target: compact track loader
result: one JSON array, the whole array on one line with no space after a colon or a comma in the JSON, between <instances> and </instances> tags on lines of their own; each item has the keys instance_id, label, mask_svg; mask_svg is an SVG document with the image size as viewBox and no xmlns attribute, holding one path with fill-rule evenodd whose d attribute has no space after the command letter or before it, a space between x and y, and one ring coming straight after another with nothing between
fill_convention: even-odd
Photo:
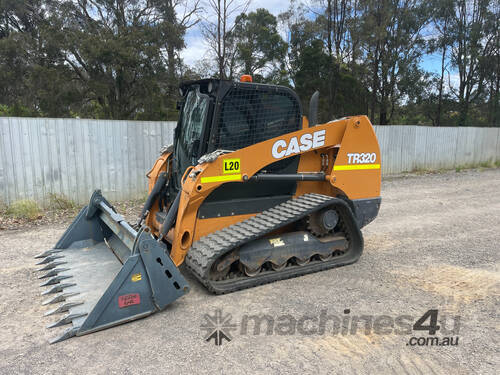
<instances>
[{"instance_id":1,"label":"compact track loader","mask_svg":"<svg viewBox=\"0 0 500 375\"><path fill-rule=\"evenodd\" d=\"M147 177L149 181L149 195L137 223L129 224L97 190L92 196L89 205L84 208L53 248L39 255L46 304L60 304L45 314L62 316L49 327L71 324L54 342L89 333L146 316L162 309L189 291L189 286L178 268L183 263L206 288L217 295L356 262L362 253L363 239L360 229L374 219L379 212L381 175L379 146L372 125L366 116L349 117L321 124L316 122L318 92L312 96L309 108L309 119L303 116L301 104L296 94L287 87L252 83L246 76L243 83L211 79L188 82L181 85L180 119L175 130L174 144L164 148Z\"/></svg>"}]
</instances>

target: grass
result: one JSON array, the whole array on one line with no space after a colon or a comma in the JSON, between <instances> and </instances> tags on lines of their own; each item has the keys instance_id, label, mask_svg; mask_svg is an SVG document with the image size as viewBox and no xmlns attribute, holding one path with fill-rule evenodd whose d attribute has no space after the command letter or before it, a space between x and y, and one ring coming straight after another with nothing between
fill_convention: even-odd
<instances>
[{"instance_id":1,"label":"grass","mask_svg":"<svg viewBox=\"0 0 500 375\"><path fill-rule=\"evenodd\" d=\"M37 203L33 200L26 199L20 200L15 202L8 206L6 210L6 214L17 219L28 219L33 220L37 218L41 215L41 210Z\"/></svg>"},{"instance_id":2,"label":"grass","mask_svg":"<svg viewBox=\"0 0 500 375\"><path fill-rule=\"evenodd\" d=\"M482 172L484 169L495 168L500 168L500 160L493 162L493 161L461 165L454 167L456 174L466 170L473 169L477 169ZM438 169L427 169L419 167L409 172L402 172L405 173L414 173L418 175L433 173L443 173L453 169L453 168L448 169L444 168Z\"/></svg>"},{"instance_id":3,"label":"grass","mask_svg":"<svg viewBox=\"0 0 500 375\"><path fill-rule=\"evenodd\" d=\"M406 173L413 173L417 175L436 174L444 173L448 171L449 170L444 168L436 169L427 169L420 167L418 167L409 172L403 172Z\"/></svg>"},{"instance_id":4,"label":"grass","mask_svg":"<svg viewBox=\"0 0 500 375\"><path fill-rule=\"evenodd\" d=\"M8 208L7 204L3 201L0 200L0 215L6 215L7 210Z\"/></svg>"},{"instance_id":5,"label":"grass","mask_svg":"<svg viewBox=\"0 0 500 375\"><path fill-rule=\"evenodd\" d=\"M431 170L420 167L414 169L411 171L406 173L414 173L418 175L420 175L425 174L430 172Z\"/></svg>"},{"instance_id":6,"label":"grass","mask_svg":"<svg viewBox=\"0 0 500 375\"><path fill-rule=\"evenodd\" d=\"M77 207L76 206L75 202L71 200L62 194L53 193L49 193L48 196L48 208L54 210L63 210L74 209Z\"/></svg>"},{"instance_id":7,"label":"grass","mask_svg":"<svg viewBox=\"0 0 500 375\"><path fill-rule=\"evenodd\" d=\"M494 166L495 165L491 162L483 162L479 164L479 167L484 168L490 168Z\"/></svg>"},{"instance_id":8,"label":"grass","mask_svg":"<svg viewBox=\"0 0 500 375\"><path fill-rule=\"evenodd\" d=\"M39 205L33 200L20 200L8 205L0 199L0 230L15 230L21 228L29 228L53 224L69 223L73 221L82 206L63 195L57 194L48 194ZM141 198L117 202L113 201L113 203L118 212L128 220L134 221L137 217L144 203L145 199Z\"/></svg>"},{"instance_id":9,"label":"grass","mask_svg":"<svg viewBox=\"0 0 500 375\"><path fill-rule=\"evenodd\" d=\"M476 167L477 167L477 165L471 164L467 164L465 165L460 165L455 168L455 171L458 173L468 169L472 169Z\"/></svg>"}]
</instances>

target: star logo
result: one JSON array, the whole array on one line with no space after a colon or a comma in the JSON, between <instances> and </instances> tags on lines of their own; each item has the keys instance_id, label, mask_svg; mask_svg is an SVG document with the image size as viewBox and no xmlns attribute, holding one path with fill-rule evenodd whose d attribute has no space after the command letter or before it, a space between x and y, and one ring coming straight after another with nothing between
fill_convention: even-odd
<instances>
[{"instance_id":1,"label":"star logo","mask_svg":"<svg viewBox=\"0 0 500 375\"><path fill-rule=\"evenodd\" d=\"M213 315L208 314L204 314L203 317L204 321L200 326L201 329L206 332L204 339L205 341L209 342L213 339L216 346L222 345L224 339L228 342L232 341L231 331L237 330L237 326L235 323L231 323L232 315L229 313L224 315L221 309L217 309Z\"/></svg>"}]
</instances>

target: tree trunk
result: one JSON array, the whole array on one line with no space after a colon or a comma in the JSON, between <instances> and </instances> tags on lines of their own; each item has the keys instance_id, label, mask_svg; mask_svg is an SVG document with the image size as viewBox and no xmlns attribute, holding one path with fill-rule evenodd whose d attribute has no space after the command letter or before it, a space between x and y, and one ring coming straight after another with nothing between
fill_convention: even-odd
<instances>
[{"instance_id":1,"label":"tree trunk","mask_svg":"<svg viewBox=\"0 0 500 375\"><path fill-rule=\"evenodd\" d=\"M223 80L223 67L224 63L223 61L222 50L221 52L222 46L221 29L222 17L221 0L218 0L218 4L217 15L218 19L217 24L217 54L219 69L219 78Z\"/></svg>"},{"instance_id":2,"label":"tree trunk","mask_svg":"<svg viewBox=\"0 0 500 375\"><path fill-rule=\"evenodd\" d=\"M333 114L333 83L334 85L333 78L333 59L332 36L332 0L328 0L327 7L327 46L329 59L328 70L328 121L332 120Z\"/></svg>"},{"instance_id":3,"label":"tree trunk","mask_svg":"<svg viewBox=\"0 0 500 375\"><path fill-rule=\"evenodd\" d=\"M375 116L377 96L378 86L378 79L379 59L379 55L378 57L379 51L379 43L377 43L377 47L376 48L373 62L372 83L371 103L370 114L370 119L372 123L375 123Z\"/></svg>"},{"instance_id":4,"label":"tree trunk","mask_svg":"<svg viewBox=\"0 0 500 375\"><path fill-rule=\"evenodd\" d=\"M169 81L168 83L169 91L170 93L175 95L173 89L172 91L172 87L175 87L176 76L175 67L176 66L175 59L175 51L173 45L169 44L167 46L167 53L168 63L167 61L168 77Z\"/></svg>"},{"instance_id":5,"label":"tree trunk","mask_svg":"<svg viewBox=\"0 0 500 375\"><path fill-rule=\"evenodd\" d=\"M489 124L496 126L500 126L500 110L499 106L500 98L499 88L500 84L500 54L497 54L496 59L497 63L496 65L497 69L496 76L496 80L492 79L490 93L490 107L488 119Z\"/></svg>"},{"instance_id":6,"label":"tree trunk","mask_svg":"<svg viewBox=\"0 0 500 375\"><path fill-rule=\"evenodd\" d=\"M494 120L493 122L495 126L500 127L500 107L499 109L500 97L499 89L500 83L500 55L497 55L497 62L498 60L497 69L497 76L495 92L494 98L493 116Z\"/></svg>"},{"instance_id":7,"label":"tree trunk","mask_svg":"<svg viewBox=\"0 0 500 375\"><path fill-rule=\"evenodd\" d=\"M469 104L467 99L464 98L459 100L459 113L458 126L465 126L467 121L468 110L469 108Z\"/></svg>"},{"instance_id":8,"label":"tree trunk","mask_svg":"<svg viewBox=\"0 0 500 375\"><path fill-rule=\"evenodd\" d=\"M385 68L382 68L382 77L383 77L380 96L381 96L379 114L379 124L382 125L386 125L387 123L388 98L389 93L388 92L387 82L385 77L387 76L387 72L386 72Z\"/></svg>"},{"instance_id":9,"label":"tree trunk","mask_svg":"<svg viewBox=\"0 0 500 375\"><path fill-rule=\"evenodd\" d=\"M168 96L170 97L174 97L177 95L176 90L177 90L176 69L176 63L175 48L173 42L171 42L166 44L167 58L167 67L168 71L167 74L168 80L167 84ZM175 18L175 11L174 6L172 0L167 0L166 5L168 10L166 13L166 17L167 22L173 25L178 21Z\"/></svg>"},{"instance_id":10,"label":"tree trunk","mask_svg":"<svg viewBox=\"0 0 500 375\"><path fill-rule=\"evenodd\" d=\"M447 23L445 20L443 31L442 57L441 66L441 73L439 85L438 100L438 104L436 116L436 120L435 124L437 127L441 126L441 117L443 89L444 75L445 69L446 47L446 35Z\"/></svg>"},{"instance_id":11,"label":"tree trunk","mask_svg":"<svg viewBox=\"0 0 500 375\"><path fill-rule=\"evenodd\" d=\"M459 109L458 126L465 126L467 117L468 107L468 98L466 98L466 85L465 81L460 83L459 92Z\"/></svg>"}]
</instances>

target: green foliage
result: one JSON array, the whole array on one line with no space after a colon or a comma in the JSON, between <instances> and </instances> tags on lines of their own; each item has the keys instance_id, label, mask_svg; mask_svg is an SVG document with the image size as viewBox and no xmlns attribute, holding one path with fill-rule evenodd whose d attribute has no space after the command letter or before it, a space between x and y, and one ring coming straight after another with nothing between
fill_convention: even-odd
<instances>
[{"instance_id":1,"label":"green foliage","mask_svg":"<svg viewBox=\"0 0 500 375\"><path fill-rule=\"evenodd\" d=\"M242 74L253 74L254 82L278 84L293 87L301 98L306 114L310 97L316 90L320 91L319 120L323 121L354 114L368 114L374 124L412 124L442 126L500 126L499 31L500 7L487 0L407 0L314 0L306 6L291 0L289 9L276 17L264 8L245 13L247 1L219 2L205 7L204 13L219 9L218 16L199 13L199 2L127 0L114 1L106 0L79 1L75 0L0 0L0 116L79 117L105 119L177 120L177 87L180 81L221 75L233 79ZM202 19L212 25L203 34L212 53L222 46L221 55L187 68L179 56L183 48L186 30ZM440 57L441 63L437 73L424 72L420 63L427 52ZM449 76L457 76L454 84Z\"/></svg>"},{"instance_id":2,"label":"green foliage","mask_svg":"<svg viewBox=\"0 0 500 375\"><path fill-rule=\"evenodd\" d=\"M325 50L324 41L320 38L319 26L313 22L305 20L300 23L294 24L292 28L290 57L293 73L295 88L304 105L303 106L306 112L311 95L317 90L320 92L318 120L323 121L328 121L336 117L342 117L349 114L365 114L367 109L367 98L368 92L359 79L346 67L342 66L337 62L333 62L335 68L332 73L336 88L335 100L331 104L328 94L331 86L329 81L330 59Z\"/></svg>"},{"instance_id":3,"label":"green foliage","mask_svg":"<svg viewBox=\"0 0 500 375\"><path fill-rule=\"evenodd\" d=\"M13 203L7 208L6 214L15 218L19 219L23 218L24 219L28 219L32 220L37 218L41 215L41 210L36 202L32 200L24 199L26 200L20 200Z\"/></svg>"},{"instance_id":4,"label":"green foliage","mask_svg":"<svg viewBox=\"0 0 500 375\"><path fill-rule=\"evenodd\" d=\"M53 193L49 193L48 196L48 207L49 209L58 210L65 210L77 208L75 202L71 200L62 194Z\"/></svg>"},{"instance_id":5,"label":"green foliage","mask_svg":"<svg viewBox=\"0 0 500 375\"><path fill-rule=\"evenodd\" d=\"M236 62L240 67L241 74L250 74L261 73L267 69L282 65L286 54L287 46L277 31L277 18L265 9L261 8L247 14L243 13L235 20L236 27L229 37L236 44Z\"/></svg>"},{"instance_id":6,"label":"green foliage","mask_svg":"<svg viewBox=\"0 0 500 375\"><path fill-rule=\"evenodd\" d=\"M39 113L35 112L34 112L30 109L18 103L13 104L15 105L9 106L4 104L0 104L0 117L37 117Z\"/></svg>"},{"instance_id":7,"label":"green foliage","mask_svg":"<svg viewBox=\"0 0 500 375\"><path fill-rule=\"evenodd\" d=\"M99 118L164 120L177 117L177 111L172 109L176 100L178 82L181 78L178 51L184 47L183 37L188 17L179 19L176 15L177 2L123 0L115 3L105 0L85 1L63 0L59 1L39 0L30 0L23 2L5 0L0 2L0 92L1 114L18 116L83 117Z\"/></svg>"},{"instance_id":8,"label":"green foliage","mask_svg":"<svg viewBox=\"0 0 500 375\"><path fill-rule=\"evenodd\" d=\"M495 165L491 162L483 162L479 164L479 167L484 168L491 168Z\"/></svg>"},{"instance_id":9,"label":"green foliage","mask_svg":"<svg viewBox=\"0 0 500 375\"><path fill-rule=\"evenodd\" d=\"M0 200L0 216L2 215L6 215L8 207L6 203L2 200Z\"/></svg>"}]
</instances>

